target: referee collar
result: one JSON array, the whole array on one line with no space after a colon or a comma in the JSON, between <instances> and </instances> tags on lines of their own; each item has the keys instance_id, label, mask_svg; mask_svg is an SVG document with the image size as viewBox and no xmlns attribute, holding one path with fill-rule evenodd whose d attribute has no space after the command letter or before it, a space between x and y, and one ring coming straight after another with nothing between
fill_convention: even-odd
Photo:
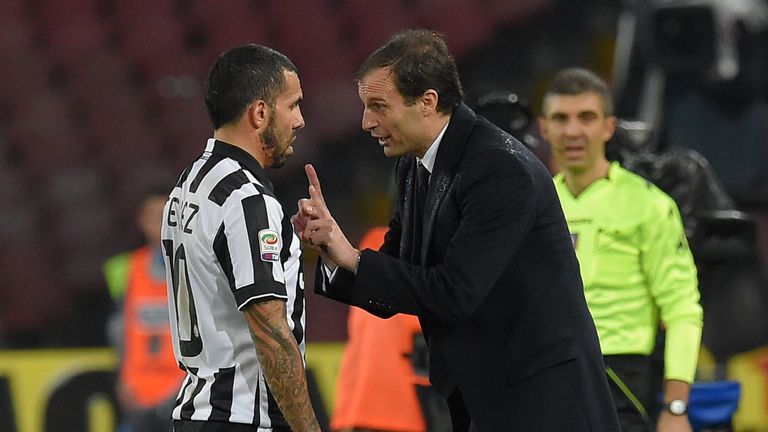
<instances>
[{"instance_id":1,"label":"referee collar","mask_svg":"<svg viewBox=\"0 0 768 432\"><path fill-rule=\"evenodd\" d=\"M251 172L259 181L267 189L274 195L274 189L273 185L267 176L265 171L254 157L246 151L241 148L217 139L211 138L207 141L206 151L211 153L232 159L236 161L244 168Z\"/></svg>"}]
</instances>

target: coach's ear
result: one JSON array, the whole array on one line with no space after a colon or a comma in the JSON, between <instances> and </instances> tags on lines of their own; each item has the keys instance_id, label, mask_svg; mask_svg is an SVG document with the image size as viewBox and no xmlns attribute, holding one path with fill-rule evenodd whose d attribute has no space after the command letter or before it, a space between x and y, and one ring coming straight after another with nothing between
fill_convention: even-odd
<instances>
[{"instance_id":1,"label":"coach's ear","mask_svg":"<svg viewBox=\"0 0 768 432\"><path fill-rule=\"evenodd\" d=\"M250 104L246 112L248 117L249 124L256 130L260 130L267 126L270 113L268 104L262 100L258 100Z\"/></svg>"},{"instance_id":2,"label":"coach's ear","mask_svg":"<svg viewBox=\"0 0 768 432\"><path fill-rule=\"evenodd\" d=\"M425 116L431 115L437 112L438 108L439 95L438 92L433 89L427 89L421 96L419 100L422 105L422 114Z\"/></svg>"}]
</instances>

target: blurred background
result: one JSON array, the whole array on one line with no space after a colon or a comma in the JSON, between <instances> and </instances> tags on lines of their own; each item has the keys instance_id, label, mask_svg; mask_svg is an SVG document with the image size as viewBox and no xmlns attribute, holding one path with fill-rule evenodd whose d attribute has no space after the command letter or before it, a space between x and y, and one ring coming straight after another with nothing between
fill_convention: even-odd
<instances>
[{"instance_id":1,"label":"blurred background","mask_svg":"<svg viewBox=\"0 0 768 432\"><path fill-rule=\"evenodd\" d=\"M548 148L532 125L547 81L562 67L585 66L605 77L614 89L622 128L616 142L617 154L663 184L681 206L702 277L702 301L705 307L705 345L716 375L725 375L733 356L744 354L762 393L754 395L761 418L768 416L766 390L768 358L762 350L768 339L766 280L768 249L768 0L375 0L0 0L0 348L16 349L106 347L106 322L112 307L101 267L109 256L140 246L141 236L134 220L141 193L148 185L164 182L171 188L182 168L198 156L212 132L201 96L201 83L218 54L233 46L249 42L266 44L288 55L298 67L305 97L302 107L307 126L299 133L294 156L284 168L270 172L286 213L293 213L296 201L307 193L303 164L315 164L329 205L355 244L367 227L388 222L393 161L384 157L377 143L360 129L362 108L352 76L361 62L394 32L414 26L443 31L457 59L468 103L514 134L546 161ZM309 295L307 334L309 342L337 342L346 339L346 307ZM304 264L311 282L314 256ZM4 400L0 378L0 409Z\"/></svg>"},{"instance_id":2,"label":"blurred background","mask_svg":"<svg viewBox=\"0 0 768 432\"><path fill-rule=\"evenodd\" d=\"M182 168L199 155L212 131L201 95L201 84L218 54L235 45L250 42L264 43L286 53L298 67L306 100L301 105L308 126L299 133L295 154L286 167L270 172L287 214L307 191L303 164L315 163L330 204L353 238L359 236L367 226L388 221L393 161L385 158L376 142L360 129L362 107L353 78L359 64L394 32L407 27L428 27L445 33L458 61L469 104L487 92L504 89L532 99L558 68L579 63L593 67L605 75L610 73L620 3L601 1L576 5L566 1L452 1L234 0L160 0L125 2L106 0L39 1L3 0L0 4L0 96L0 176L2 185L0 242L0 344L11 347L104 345L103 329L99 324L109 306L101 265L108 256L137 246L141 241L134 214L144 185L165 181L171 188ZM345 317L322 313L318 325L309 325L310 339L343 337Z\"/></svg>"}]
</instances>

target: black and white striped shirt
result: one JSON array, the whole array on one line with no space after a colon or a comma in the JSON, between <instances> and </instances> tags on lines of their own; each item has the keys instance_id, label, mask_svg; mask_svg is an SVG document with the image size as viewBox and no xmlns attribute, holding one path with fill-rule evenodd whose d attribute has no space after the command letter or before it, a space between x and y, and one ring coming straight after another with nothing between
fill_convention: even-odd
<instances>
[{"instance_id":1,"label":"black and white striped shirt","mask_svg":"<svg viewBox=\"0 0 768 432\"><path fill-rule=\"evenodd\" d=\"M169 306L175 354L180 365L187 373L173 411L173 419L219 421L257 425L259 431L270 431L273 426L288 426L268 388L257 358L247 323L241 310L251 303L271 299L285 299L289 323L303 356L305 351L305 306L300 243L273 192L273 186L256 160L243 149L210 138L202 156L183 172L165 207L162 228L162 241L166 257L169 292Z\"/></svg>"}]
</instances>

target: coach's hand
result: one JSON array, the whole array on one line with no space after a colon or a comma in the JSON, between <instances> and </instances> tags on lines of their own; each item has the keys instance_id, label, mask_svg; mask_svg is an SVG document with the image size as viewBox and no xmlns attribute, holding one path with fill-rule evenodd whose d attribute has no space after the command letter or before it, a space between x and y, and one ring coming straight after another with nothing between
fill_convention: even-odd
<instances>
[{"instance_id":1,"label":"coach's hand","mask_svg":"<svg viewBox=\"0 0 768 432\"><path fill-rule=\"evenodd\" d=\"M302 241L319 252L323 259L334 265L344 268L349 271L356 272L359 259L359 251L352 246L335 220L328 209L322 193L322 189L315 168L310 164L306 164L305 170L309 183L308 191L311 198L298 200L298 212L291 218L295 231Z\"/></svg>"},{"instance_id":2,"label":"coach's hand","mask_svg":"<svg viewBox=\"0 0 768 432\"><path fill-rule=\"evenodd\" d=\"M322 216L326 217L330 215L323 198L316 172L311 164L307 164L304 168L310 183L309 190L310 198L304 198L299 200L297 206L297 213L290 218L295 232L303 242L308 243L308 239L305 236L306 227L309 221L314 219L318 219ZM312 198L313 194L319 195L320 199Z\"/></svg>"},{"instance_id":3,"label":"coach's hand","mask_svg":"<svg viewBox=\"0 0 768 432\"><path fill-rule=\"evenodd\" d=\"M309 221L324 218L333 218L325 203L319 181L316 172L311 164L306 164L305 169L309 182L309 186L308 190L310 198L299 199L297 212L291 218L295 233L299 236L300 240L311 245L307 237L307 225Z\"/></svg>"}]
</instances>

